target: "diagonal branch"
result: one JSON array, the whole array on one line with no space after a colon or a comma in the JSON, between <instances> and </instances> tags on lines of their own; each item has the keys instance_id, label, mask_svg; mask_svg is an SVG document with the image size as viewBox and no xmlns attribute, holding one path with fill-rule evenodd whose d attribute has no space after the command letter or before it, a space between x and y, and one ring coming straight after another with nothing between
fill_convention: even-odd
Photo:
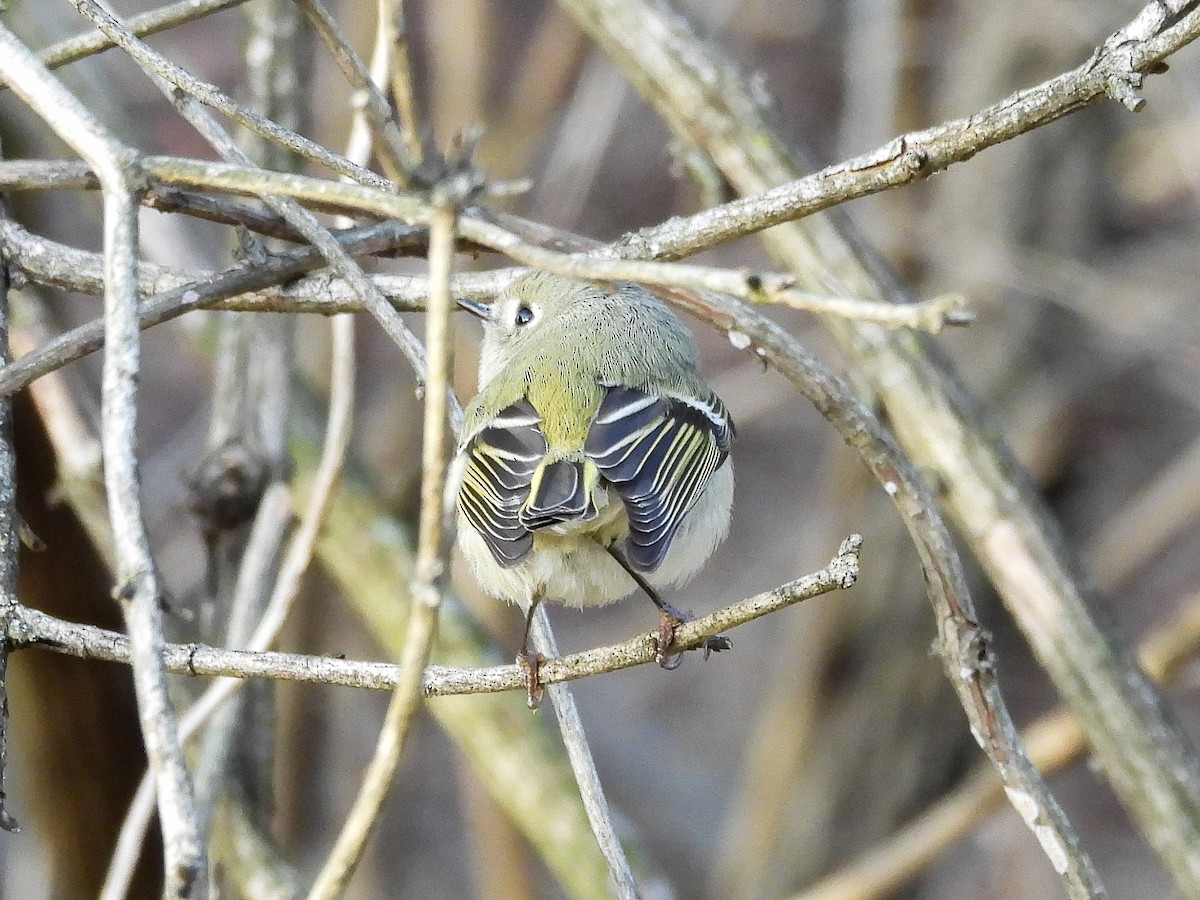
<instances>
[{"instance_id":1,"label":"diagonal branch","mask_svg":"<svg viewBox=\"0 0 1200 900\"><path fill-rule=\"evenodd\" d=\"M917 335L892 335L870 326L827 318L827 325L847 355L875 388L899 437L919 465L935 471L945 485L950 510L1065 700L1081 718L1100 767L1186 894L1200 894L1200 760L1137 665L1129 648L1092 618L1073 565L1061 548L1056 528L1013 459L945 365ZM747 79L660 2L633 0L562 0L654 106L709 152L733 185L748 196L796 179L799 174ZM1116 33L1075 76L1092 80L1087 96L1098 100L1122 81L1130 86L1200 31L1200 11L1194 2L1151 3L1132 25ZM834 280L860 296L884 298L893 278L860 258L858 237L817 216L796 225L766 232L769 248L810 286ZM1058 84L1041 106L1039 90L1018 93L996 116L1025 122L1025 101L1035 103L1025 131L1079 106L1084 100L1071 94L1068 84ZM1079 878L1072 889L1082 894L1086 879ZM957 130L977 124L969 118Z\"/></svg>"}]
</instances>

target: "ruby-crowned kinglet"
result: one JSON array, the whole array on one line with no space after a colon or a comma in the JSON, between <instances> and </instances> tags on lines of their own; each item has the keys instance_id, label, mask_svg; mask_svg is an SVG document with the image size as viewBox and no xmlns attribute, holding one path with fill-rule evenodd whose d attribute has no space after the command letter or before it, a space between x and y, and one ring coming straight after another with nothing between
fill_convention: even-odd
<instances>
[{"instance_id":1,"label":"ruby-crowned kinglet","mask_svg":"<svg viewBox=\"0 0 1200 900\"><path fill-rule=\"evenodd\" d=\"M681 583L699 569L727 533L733 492L732 467L727 457L735 429L727 410L698 372L698 355L690 334L672 312L640 286L622 282L611 287L536 272L521 277L489 305L461 299L458 304L484 320L478 393L467 408L450 488L457 491L458 544L481 586L491 595L524 606L529 612L521 662L537 666L528 652L528 626L538 601L553 600L579 607L609 603L643 587L663 612L658 661L663 665L678 614L658 598L653 586Z\"/></svg>"}]
</instances>

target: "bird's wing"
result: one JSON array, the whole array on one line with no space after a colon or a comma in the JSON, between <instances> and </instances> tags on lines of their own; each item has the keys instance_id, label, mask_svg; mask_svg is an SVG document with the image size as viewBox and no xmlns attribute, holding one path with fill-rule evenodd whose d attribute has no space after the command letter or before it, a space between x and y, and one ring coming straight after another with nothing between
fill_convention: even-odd
<instances>
[{"instance_id":1,"label":"bird's wing","mask_svg":"<svg viewBox=\"0 0 1200 900\"><path fill-rule=\"evenodd\" d=\"M533 406L526 400L520 400L502 411L490 422L468 440L461 451L466 461L457 497L458 509L483 538L498 564L506 568L518 564L532 548L532 534L520 521L520 511L528 495L534 475L547 450L547 442L539 427L541 420Z\"/></svg>"},{"instance_id":2,"label":"bird's wing","mask_svg":"<svg viewBox=\"0 0 1200 900\"><path fill-rule=\"evenodd\" d=\"M726 408L714 394L702 401L659 395L628 387L609 386L588 433L584 451L623 500L631 527L626 551L629 562L640 571L653 571L663 560L684 517L699 498L713 473L725 462L735 430Z\"/></svg>"}]
</instances>

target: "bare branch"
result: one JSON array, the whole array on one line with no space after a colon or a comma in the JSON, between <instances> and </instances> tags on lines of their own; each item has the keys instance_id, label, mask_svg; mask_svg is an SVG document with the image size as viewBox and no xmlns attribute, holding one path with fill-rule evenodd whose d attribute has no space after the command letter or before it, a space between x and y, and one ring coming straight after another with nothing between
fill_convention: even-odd
<instances>
[{"instance_id":1,"label":"bare branch","mask_svg":"<svg viewBox=\"0 0 1200 900\"><path fill-rule=\"evenodd\" d=\"M360 294L368 309L409 360L421 381L424 376L425 362L424 349L383 295L324 227L307 211L272 192L262 198L267 205L298 229ZM160 68L172 73L177 68L132 36L122 24L91 0L70 0L76 7L130 54L186 119L193 124L226 159L233 159L254 177L272 174L253 167L245 155L207 112L186 97L178 97L173 88L180 85L159 72ZM353 172L345 171L340 174L353 178ZM338 184L337 188L350 188L350 184ZM456 398L451 407L458 409ZM188 81L189 88L197 86Z\"/></svg>"},{"instance_id":2,"label":"bare branch","mask_svg":"<svg viewBox=\"0 0 1200 900\"><path fill-rule=\"evenodd\" d=\"M255 311L270 309L273 304L268 295L280 296L280 292L267 289L290 282L299 275L321 267L326 260L321 251L306 249L272 257L265 262L242 262L225 271L195 280L191 274L173 274L153 269L149 278L143 277L143 288L150 292L166 290L138 306L138 327L143 329L168 321L194 309L214 307ZM103 290L103 277L97 266L100 257L31 236L13 222L0 222L0 248L14 257L14 265L40 282L74 289L82 287ZM0 370L0 396L8 396L44 374L104 347L103 322L96 320L61 334ZM407 242L413 233L409 227L398 223L383 223L338 235L348 254L366 254ZM361 310L361 302L328 303L324 285L314 285L311 294L318 303L307 311L326 314ZM221 305L222 300L240 297L242 304ZM47 262L52 268L41 268Z\"/></svg>"},{"instance_id":3,"label":"bare branch","mask_svg":"<svg viewBox=\"0 0 1200 900\"><path fill-rule=\"evenodd\" d=\"M19 517L16 506L17 477L11 401L6 398L0 401L0 829L10 832L20 831L17 820L9 813L6 800L5 781L7 769L8 698L6 681L9 643L6 637L13 615L19 608L17 589L19 538ZM8 364L11 360L9 337L10 308L9 303L9 271L4 253L0 249L0 364ZM7 217L9 211L6 202L0 199L0 217Z\"/></svg>"},{"instance_id":4,"label":"bare branch","mask_svg":"<svg viewBox=\"0 0 1200 900\"><path fill-rule=\"evenodd\" d=\"M0 76L98 173L104 194L105 312L106 354L103 375L103 434L104 474L118 563L116 595L125 616L134 660L134 680L144 741L156 782L166 856L167 894L186 897L198 872L204 868L205 850L199 839L192 786L183 760L174 712L170 703L161 658L163 643L159 585L140 506L140 485L136 459L136 382L139 360L137 318L138 278L136 194L141 187L140 172L132 152L109 135L87 109L69 93L9 30L0 24Z\"/></svg>"},{"instance_id":5,"label":"bare branch","mask_svg":"<svg viewBox=\"0 0 1200 900\"><path fill-rule=\"evenodd\" d=\"M408 142L401 133L390 106L368 68L354 51L336 21L324 6L315 0L295 0L351 86L357 93L356 101L362 104L366 122L375 138L375 145L390 177L403 187L412 187L421 159L411 154Z\"/></svg>"},{"instance_id":6,"label":"bare branch","mask_svg":"<svg viewBox=\"0 0 1200 900\"><path fill-rule=\"evenodd\" d=\"M454 249L455 206L449 197L431 224L429 268L432 293L426 323L426 340L429 356L425 404L420 523L417 555L406 636L400 658L400 675L391 699L377 745L349 815L310 892L309 900L329 900L343 895L373 831L403 753L410 726L421 699L421 675L432 651L446 570L448 546L442 498L448 454L446 400L449 389L451 358L450 314L453 304L449 288Z\"/></svg>"},{"instance_id":7,"label":"bare branch","mask_svg":"<svg viewBox=\"0 0 1200 900\"><path fill-rule=\"evenodd\" d=\"M400 671L399 665L259 650L229 650L194 644L168 644L163 659L169 672L196 677L215 676L233 679L266 678L387 691L394 690ZM853 534L842 543L836 556L822 569L774 589L728 605L677 626L672 654L701 648L709 638L811 598L852 586L858 575L862 537ZM124 636L89 625L67 622L23 606L12 623L9 635L14 650L44 649L78 657L122 663L129 663L129 643ZM646 632L622 642L543 661L539 667L539 683L550 685L653 663L657 649L653 632ZM526 690L525 676L516 664L475 668L429 665L423 673L422 692L427 698Z\"/></svg>"},{"instance_id":8,"label":"bare branch","mask_svg":"<svg viewBox=\"0 0 1200 900\"><path fill-rule=\"evenodd\" d=\"M304 137L243 106L211 84L197 78L161 55L153 51L114 16L90 0L71 0L72 5L117 46L125 52L152 77L170 100L175 103L174 91L180 91L228 117L245 128L333 171L363 184L386 188L389 184L387 180Z\"/></svg>"},{"instance_id":9,"label":"bare branch","mask_svg":"<svg viewBox=\"0 0 1200 900\"><path fill-rule=\"evenodd\" d=\"M156 34L246 2L246 0L183 0L138 15L129 20L129 27L132 33L140 37ZM99 31L93 31L55 43L39 52L39 58L51 70L112 48L115 44Z\"/></svg>"},{"instance_id":10,"label":"bare branch","mask_svg":"<svg viewBox=\"0 0 1200 900\"><path fill-rule=\"evenodd\" d=\"M920 464L938 473L945 485L947 503L1058 688L1084 721L1099 764L1187 894L1200 892L1200 763L1192 749L1118 637L1101 628L1091 616L1071 563L1062 551L1053 525L993 428L978 421L979 412L938 357L911 336L898 338L871 327L828 317L827 327L877 392L900 437ZM664 6L631 0L563 0L667 121L701 143L734 186L745 195L758 194L798 177L797 168L764 114L760 91ZM1141 73L1196 36L1200 12L1193 3L1147 6L1147 16L1167 8L1187 13L1157 36L1139 43L1137 29L1119 31L1095 60L1075 72L1092 86L1078 96L1069 83L1056 84L1053 97L1031 92L1029 129L1101 96L1114 81L1140 81ZM798 227L773 228L764 235L772 251L809 285L823 287L831 277L861 296L883 297L893 280L858 255L859 238L846 238L833 223L811 216ZM998 109L990 122L998 140L1005 120L1024 121L1021 91ZM895 146L881 157L882 169L892 172L908 155ZM1091 869L1084 859L1073 856L1081 874ZM1074 892L1086 893L1083 879L1075 879ZM643 248L657 256L668 244ZM680 241L675 250L700 246ZM973 116L957 127L977 126ZM869 169L853 179L871 180Z\"/></svg>"},{"instance_id":11,"label":"bare branch","mask_svg":"<svg viewBox=\"0 0 1200 900\"><path fill-rule=\"evenodd\" d=\"M550 684L547 689L590 824L609 871L610 887L621 900L638 900L640 893L629 861L622 847L583 726L583 721L572 693L567 684ZM550 658L558 657L559 652L544 604L535 610L531 633L535 648L540 655Z\"/></svg>"},{"instance_id":12,"label":"bare branch","mask_svg":"<svg viewBox=\"0 0 1200 900\"><path fill-rule=\"evenodd\" d=\"M1155 0L1135 22L1113 35L1080 66L1033 87L1026 88L968 116L895 137L879 148L803 177L789 177L792 166L771 165L771 158L783 155L769 131L761 128L762 106L747 95L737 106L747 125L752 119L768 150L755 160L745 146L732 139L718 150L726 170L761 166L786 183L763 190L761 180L745 197L632 233L616 243L617 255L641 259L670 259L688 256L729 240L812 215L836 205L913 182L973 157L982 150L1014 138L1109 97L1129 95L1166 58L1200 36L1200 13L1195 2L1174 2L1188 13L1181 18L1160 20L1171 27L1153 31L1137 24L1167 7ZM623 3L566 1L576 15L604 30L596 36L610 47L617 36L610 27L619 16L624 24ZM686 94L681 90L671 94L672 105L692 104L682 111L689 121L703 121L709 96ZM737 83L734 68L705 47L707 64ZM688 39L674 22L664 52L674 56ZM649 77L647 73L627 70L626 74L637 82ZM617 52L623 57L638 50L632 45ZM634 45L640 32L624 36ZM613 11L600 12L607 4Z\"/></svg>"}]
</instances>

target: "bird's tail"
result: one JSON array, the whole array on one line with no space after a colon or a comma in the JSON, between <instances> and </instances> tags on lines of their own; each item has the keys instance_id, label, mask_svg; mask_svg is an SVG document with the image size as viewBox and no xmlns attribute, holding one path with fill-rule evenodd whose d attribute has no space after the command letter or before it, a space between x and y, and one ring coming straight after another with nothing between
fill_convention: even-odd
<instances>
[{"instance_id":1,"label":"bird's tail","mask_svg":"<svg viewBox=\"0 0 1200 900\"><path fill-rule=\"evenodd\" d=\"M599 480L599 472L592 461L561 458L555 460L545 459L534 474L528 498L519 512L519 520L522 526L531 531L569 523L590 521L598 515L595 494Z\"/></svg>"}]
</instances>

